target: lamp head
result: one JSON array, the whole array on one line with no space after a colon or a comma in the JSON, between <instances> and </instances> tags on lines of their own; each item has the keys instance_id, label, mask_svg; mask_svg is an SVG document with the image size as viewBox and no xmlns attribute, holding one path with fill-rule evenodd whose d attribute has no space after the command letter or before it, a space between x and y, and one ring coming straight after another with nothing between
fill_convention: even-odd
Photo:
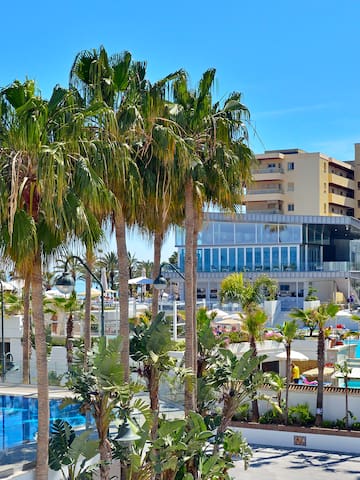
<instances>
[{"instance_id":1,"label":"lamp head","mask_svg":"<svg viewBox=\"0 0 360 480\"><path fill-rule=\"evenodd\" d=\"M164 290L167 286L167 281L164 276L160 273L153 283L153 287L154 287L158 290Z\"/></svg>"},{"instance_id":2,"label":"lamp head","mask_svg":"<svg viewBox=\"0 0 360 480\"><path fill-rule=\"evenodd\" d=\"M69 272L65 272L55 281L55 286L60 292L64 294L68 294L72 292L74 288L75 283L73 278L71 274Z\"/></svg>"},{"instance_id":3,"label":"lamp head","mask_svg":"<svg viewBox=\"0 0 360 480\"><path fill-rule=\"evenodd\" d=\"M130 445L133 442L140 439L141 438L139 435L132 431L132 430L127 419L126 419L123 424L119 427L117 436L115 437L117 441L121 443Z\"/></svg>"}]
</instances>

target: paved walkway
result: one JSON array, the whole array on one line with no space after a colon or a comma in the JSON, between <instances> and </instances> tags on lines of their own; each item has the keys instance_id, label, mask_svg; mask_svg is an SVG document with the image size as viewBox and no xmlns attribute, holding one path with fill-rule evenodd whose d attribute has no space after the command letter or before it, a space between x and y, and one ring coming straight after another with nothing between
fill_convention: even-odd
<instances>
[{"instance_id":1,"label":"paved walkway","mask_svg":"<svg viewBox=\"0 0 360 480\"><path fill-rule=\"evenodd\" d=\"M237 461L236 465L231 474L235 479L248 480L302 480L306 479L323 480L360 480L360 457L356 455L313 451L298 449L287 449L281 448L253 446L253 457L249 469L245 471L241 461Z\"/></svg>"}]
</instances>

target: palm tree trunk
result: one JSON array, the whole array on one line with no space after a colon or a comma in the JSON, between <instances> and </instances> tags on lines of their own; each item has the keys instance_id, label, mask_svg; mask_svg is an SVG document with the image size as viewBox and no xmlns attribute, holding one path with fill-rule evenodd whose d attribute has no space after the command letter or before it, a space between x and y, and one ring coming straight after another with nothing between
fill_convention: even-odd
<instances>
[{"instance_id":1,"label":"palm tree trunk","mask_svg":"<svg viewBox=\"0 0 360 480\"><path fill-rule=\"evenodd\" d=\"M39 251L34 260L31 280L32 290L32 306L35 335L36 361L37 373L38 407L38 432L37 447L36 480L47 480L48 476L48 455L49 433L49 404L48 381L47 354L43 307L42 279L41 262L41 256Z\"/></svg>"},{"instance_id":2,"label":"palm tree trunk","mask_svg":"<svg viewBox=\"0 0 360 480\"><path fill-rule=\"evenodd\" d=\"M258 422L260 417L259 412L258 402L257 398L256 398L252 400L252 421L254 422ZM252 335L249 340L250 340L250 347L252 350L252 355L255 359L257 356L257 347L255 339Z\"/></svg>"},{"instance_id":3,"label":"palm tree trunk","mask_svg":"<svg viewBox=\"0 0 360 480\"><path fill-rule=\"evenodd\" d=\"M323 418L323 399L324 377L325 354L324 350L325 346L325 340L324 329L320 325L318 336L318 349L317 353L318 359L318 383L317 392L316 411L315 426L321 426Z\"/></svg>"},{"instance_id":4,"label":"palm tree trunk","mask_svg":"<svg viewBox=\"0 0 360 480\"><path fill-rule=\"evenodd\" d=\"M196 209L194 209L194 219L193 242L193 288L194 294L193 314L194 324L193 328L194 332L193 339L193 355L194 365L193 363L194 372L197 372L198 354L198 349L197 326L196 308L197 302L197 266L198 262L197 253L197 241L199 229L199 217ZM194 393L197 407L197 384L196 382L195 387L195 391Z\"/></svg>"},{"instance_id":5,"label":"palm tree trunk","mask_svg":"<svg viewBox=\"0 0 360 480\"><path fill-rule=\"evenodd\" d=\"M89 272L86 270L85 283L85 303L84 326L84 332L83 330L84 338L84 367L87 368L87 357L88 353L91 349L91 292L92 278ZM86 262L91 272L93 269L93 253L87 248L86 255Z\"/></svg>"},{"instance_id":6,"label":"palm tree trunk","mask_svg":"<svg viewBox=\"0 0 360 480\"><path fill-rule=\"evenodd\" d=\"M128 382L130 377L129 362L129 331L128 306L129 302L128 295L128 286L129 276L128 261L126 241L126 225L124 216L122 210L118 209L115 214L115 231L117 247L119 276L119 293L120 327L120 335L122 339L121 356L121 360L124 370L124 381Z\"/></svg>"},{"instance_id":7,"label":"palm tree trunk","mask_svg":"<svg viewBox=\"0 0 360 480\"><path fill-rule=\"evenodd\" d=\"M286 426L288 423L288 418L289 396L289 388L291 380L291 373L290 369L291 359L291 348L290 344L286 344L285 346L286 352L286 381L285 402L285 409L284 422Z\"/></svg>"},{"instance_id":8,"label":"palm tree trunk","mask_svg":"<svg viewBox=\"0 0 360 480\"><path fill-rule=\"evenodd\" d=\"M193 373L194 378L185 380L185 400L184 404L185 414L196 410L196 400L194 386L194 380L196 377L196 371L194 368L194 317L194 278L193 265L194 261L193 254L194 213L193 194L193 188L192 181L190 180L186 183L185 194L185 227L186 231L185 244L185 317L185 367Z\"/></svg>"},{"instance_id":9,"label":"palm tree trunk","mask_svg":"<svg viewBox=\"0 0 360 480\"><path fill-rule=\"evenodd\" d=\"M31 284L30 280L30 276L28 273L25 275L24 294L23 300L24 302L24 307L23 330L23 344L22 342L23 350L23 384L30 384L30 368L31 346L31 333L30 310L30 290Z\"/></svg>"},{"instance_id":10,"label":"palm tree trunk","mask_svg":"<svg viewBox=\"0 0 360 480\"><path fill-rule=\"evenodd\" d=\"M163 233L156 231L154 237L154 253L153 276L153 280L155 280L158 274L160 269L161 255L161 250L163 242ZM158 312L159 304L159 291L153 287L152 300L152 318L155 318Z\"/></svg>"},{"instance_id":11,"label":"palm tree trunk","mask_svg":"<svg viewBox=\"0 0 360 480\"><path fill-rule=\"evenodd\" d=\"M68 318L66 326L66 346L67 362L67 366L69 372L70 370L72 365L73 359L73 324L74 326L73 320L73 316L72 312L70 312Z\"/></svg>"}]
</instances>

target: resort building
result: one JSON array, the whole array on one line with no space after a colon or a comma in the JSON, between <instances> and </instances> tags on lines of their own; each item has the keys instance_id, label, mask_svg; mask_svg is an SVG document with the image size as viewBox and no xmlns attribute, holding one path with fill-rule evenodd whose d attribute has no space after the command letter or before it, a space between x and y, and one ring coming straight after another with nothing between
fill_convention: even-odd
<instances>
[{"instance_id":1,"label":"resort building","mask_svg":"<svg viewBox=\"0 0 360 480\"><path fill-rule=\"evenodd\" d=\"M263 154L256 155L258 163L253 171L253 183L247 186L245 198L246 209L247 213L256 213L298 215L345 216L360 218L360 144L355 144L355 160L346 162L337 160L321 153L308 153L299 149L267 151Z\"/></svg>"},{"instance_id":2,"label":"resort building","mask_svg":"<svg viewBox=\"0 0 360 480\"><path fill-rule=\"evenodd\" d=\"M360 301L360 144L355 144L355 161L343 162L320 153L307 153L299 149L270 151L257 155L258 163L253 173L253 183L247 187L245 198L246 213L234 215L219 213L206 213L202 229L198 236L197 255L198 280L197 285L197 297L211 304L218 302L218 291L221 280L232 272L241 272L250 280L263 273L277 280L279 287L278 296L281 310L287 311L295 307L301 308L310 286L315 289L320 301L341 303L345 306L350 298L356 306ZM183 230L177 229L175 242L179 255L179 267L183 272L185 253L185 236ZM184 282L169 271L169 277L179 282L180 298L184 298Z\"/></svg>"}]
</instances>

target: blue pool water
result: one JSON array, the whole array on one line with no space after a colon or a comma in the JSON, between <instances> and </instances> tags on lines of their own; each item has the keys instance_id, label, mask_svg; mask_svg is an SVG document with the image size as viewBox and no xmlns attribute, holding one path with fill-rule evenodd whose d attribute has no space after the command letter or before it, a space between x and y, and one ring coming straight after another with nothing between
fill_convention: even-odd
<instances>
[{"instance_id":1,"label":"blue pool water","mask_svg":"<svg viewBox=\"0 0 360 480\"><path fill-rule=\"evenodd\" d=\"M19 396L9 396L5 395L0 397L0 450L1 450L35 440L37 430L38 412L38 403L36 398L30 398ZM85 425L85 416L80 414L78 405L70 405L60 410L62 399L52 399L50 402L50 425L56 419L60 418L66 420L74 427Z\"/></svg>"}]
</instances>

